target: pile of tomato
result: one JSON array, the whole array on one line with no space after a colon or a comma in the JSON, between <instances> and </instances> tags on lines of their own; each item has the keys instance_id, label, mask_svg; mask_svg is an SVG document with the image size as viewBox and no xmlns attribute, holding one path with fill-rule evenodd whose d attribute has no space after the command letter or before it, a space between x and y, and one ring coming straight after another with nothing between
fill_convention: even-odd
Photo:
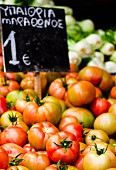
<instances>
[{"instance_id":1,"label":"pile of tomato","mask_svg":"<svg viewBox=\"0 0 116 170\"><path fill-rule=\"evenodd\" d=\"M116 170L116 85L115 76L112 76L106 71L96 67L88 66L77 72L57 73L40 73L42 97L38 96L34 89L34 73L29 72L27 73L6 73L2 71L3 63L1 63L0 80L0 169L3 170L78 170ZM2 62L2 55L1 60Z\"/></svg>"}]
</instances>

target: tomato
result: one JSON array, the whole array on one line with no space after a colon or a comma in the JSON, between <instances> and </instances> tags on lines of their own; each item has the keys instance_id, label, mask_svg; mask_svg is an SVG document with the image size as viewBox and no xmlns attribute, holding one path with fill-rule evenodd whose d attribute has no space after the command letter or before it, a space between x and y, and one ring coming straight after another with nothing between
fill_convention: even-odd
<instances>
[{"instance_id":1,"label":"tomato","mask_svg":"<svg viewBox=\"0 0 116 170\"><path fill-rule=\"evenodd\" d=\"M16 125L17 121L21 120L22 122L23 120L23 116L20 112L13 110L9 110L5 112L1 115L0 123L3 129L4 128L5 128L10 125Z\"/></svg>"},{"instance_id":2,"label":"tomato","mask_svg":"<svg viewBox=\"0 0 116 170\"><path fill-rule=\"evenodd\" d=\"M116 99L116 86L113 86L110 91L110 97Z\"/></svg>"},{"instance_id":3,"label":"tomato","mask_svg":"<svg viewBox=\"0 0 116 170\"><path fill-rule=\"evenodd\" d=\"M94 124L94 129L99 129L104 131L110 136L115 134L116 132L116 115L108 112L107 112L105 113L104 113L100 115L95 119Z\"/></svg>"},{"instance_id":4,"label":"tomato","mask_svg":"<svg viewBox=\"0 0 116 170\"><path fill-rule=\"evenodd\" d=\"M106 98L95 98L90 105L90 107L89 107L91 112L92 112L95 117L96 117L101 114L109 111L107 110L110 108L111 104Z\"/></svg>"},{"instance_id":5,"label":"tomato","mask_svg":"<svg viewBox=\"0 0 116 170\"><path fill-rule=\"evenodd\" d=\"M65 79L74 78L78 80L78 73L76 72L69 72L65 74L67 75L65 77L67 78Z\"/></svg>"},{"instance_id":6,"label":"tomato","mask_svg":"<svg viewBox=\"0 0 116 170\"><path fill-rule=\"evenodd\" d=\"M46 146L46 143L49 137L54 134L58 132L59 130L51 123L47 121L42 121L44 122L37 123L32 126L28 132L28 140L32 147L33 147L37 150L45 150Z\"/></svg>"},{"instance_id":7,"label":"tomato","mask_svg":"<svg viewBox=\"0 0 116 170\"><path fill-rule=\"evenodd\" d=\"M100 149L97 145L96 143L95 146L94 144L95 149L94 151L90 151L86 154L85 155L83 159L83 169L86 170L94 170L92 169L96 170L100 169L101 170L105 170L109 168L116 167L116 158L114 154L110 151L107 151L107 148L104 148Z\"/></svg>"},{"instance_id":8,"label":"tomato","mask_svg":"<svg viewBox=\"0 0 116 170\"><path fill-rule=\"evenodd\" d=\"M10 102L12 101L12 105L15 106L16 101L20 98L24 97L25 96L25 92L21 90L14 90L10 92L6 95L6 99L9 103Z\"/></svg>"},{"instance_id":9,"label":"tomato","mask_svg":"<svg viewBox=\"0 0 116 170\"><path fill-rule=\"evenodd\" d=\"M67 109L67 107L66 102L64 100L60 99L58 99L59 102L61 106L62 110L62 112L65 112L63 111Z\"/></svg>"},{"instance_id":10,"label":"tomato","mask_svg":"<svg viewBox=\"0 0 116 170\"><path fill-rule=\"evenodd\" d=\"M22 72L6 72L5 74L6 78L10 80L14 80L18 82L19 84L20 82L25 76L26 75Z\"/></svg>"},{"instance_id":11,"label":"tomato","mask_svg":"<svg viewBox=\"0 0 116 170\"><path fill-rule=\"evenodd\" d=\"M3 147L0 146L0 169L6 169L8 166L9 160L8 155L6 151Z\"/></svg>"},{"instance_id":12,"label":"tomato","mask_svg":"<svg viewBox=\"0 0 116 170\"><path fill-rule=\"evenodd\" d=\"M36 152L36 149L29 144L31 143L26 143L23 147L26 152Z\"/></svg>"},{"instance_id":13,"label":"tomato","mask_svg":"<svg viewBox=\"0 0 116 170\"><path fill-rule=\"evenodd\" d=\"M26 167L30 170L39 170L37 169L42 170L43 170L51 164L51 162L48 156L48 155L43 152L43 154L38 152L27 152L23 157L22 165Z\"/></svg>"},{"instance_id":14,"label":"tomato","mask_svg":"<svg viewBox=\"0 0 116 170\"><path fill-rule=\"evenodd\" d=\"M6 169L9 170L30 170L26 167L21 165L16 165L18 166L11 166L8 168Z\"/></svg>"},{"instance_id":15,"label":"tomato","mask_svg":"<svg viewBox=\"0 0 116 170\"><path fill-rule=\"evenodd\" d=\"M91 83L87 81L81 80L83 81L79 81L75 83L74 83L68 87L67 94L69 102L74 106L81 106L89 104L93 101L96 95L96 93L95 86Z\"/></svg>"},{"instance_id":16,"label":"tomato","mask_svg":"<svg viewBox=\"0 0 116 170\"><path fill-rule=\"evenodd\" d=\"M88 109L80 107L73 107L66 109L62 114L62 118L69 116L73 116L76 117L79 123L82 123L83 128L89 128L93 127L93 124L95 119L93 115Z\"/></svg>"},{"instance_id":17,"label":"tomato","mask_svg":"<svg viewBox=\"0 0 116 170\"><path fill-rule=\"evenodd\" d=\"M5 149L8 154L9 160L10 160L18 155L19 155L19 159L20 157L21 159L26 152L27 151L23 150L25 149L20 146L14 143L7 143L0 146Z\"/></svg>"},{"instance_id":18,"label":"tomato","mask_svg":"<svg viewBox=\"0 0 116 170\"><path fill-rule=\"evenodd\" d=\"M109 143L109 137L106 132L103 132L105 131L98 129L100 130L96 130L95 129L91 130L86 134L85 141L86 144L89 145L96 142L97 141L102 141L108 143Z\"/></svg>"},{"instance_id":19,"label":"tomato","mask_svg":"<svg viewBox=\"0 0 116 170\"><path fill-rule=\"evenodd\" d=\"M88 66L84 67L84 68L80 70L79 75L79 80L85 80L90 82L94 85L98 87L99 87L102 92L106 92L110 90L114 84L114 82L112 76L106 71L105 70L95 66Z\"/></svg>"},{"instance_id":20,"label":"tomato","mask_svg":"<svg viewBox=\"0 0 116 170\"><path fill-rule=\"evenodd\" d=\"M95 87L96 93L96 97L103 97L103 94L101 90L99 89L101 88Z\"/></svg>"},{"instance_id":21,"label":"tomato","mask_svg":"<svg viewBox=\"0 0 116 170\"><path fill-rule=\"evenodd\" d=\"M4 70L3 69L4 64L3 63L3 57L0 53L0 71Z\"/></svg>"},{"instance_id":22,"label":"tomato","mask_svg":"<svg viewBox=\"0 0 116 170\"><path fill-rule=\"evenodd\" d=\"M0 115L1 115L8 110L7 107L6 103L7 103L6 99L4 97L0 97Z\"/></svg>"},{"instance_id":23,"label":"tomato","mask_svg":"<svg viewBox=\"0 0 116 170\"><path fill-rule=\"evenodd\" d=\"M64 99L66 91L67 91L67 86L68 86L66 82L66 80L63 76L63 78L58 78L51 82L51 83L48 90L48 94L60 99Z\"/></svg>"},{"instance_id":24,"label":"tomato","mask_svg":"<svg viewBox=\"0 0 116 170\"><path fill-rule=\"evenodd\" d=\"M0 82L0 93L5 97L6 97L8 93L14 90L19 90L20 88L20 86L17 81L11 80L5 80L2 82Z\"/></svg>"},{"instance_id":25,"label":"tomato","mask_svg":"<svg viewBox=\"0 0 116 170\"><path fill-rule=\"evenodd\" d=\"M73 133L76 137L79 142L83 142L83 136L82 138L83 130L82 125L77 122L73 122L75 123L70 123L66 125L62 128L62 131L67 131Z\"/></svg>"},{"instance_id":26,"label":"tomato","mask_svg":"<svg viewBox=\"0 0 116 170\"><path fill-rule=\"evenodd\" d=\"M9 126L3 130L3 131L0 135L0 144L2 145L6 143L14 143L18 145L23 147L26 143L27 141L27 134L25 130L23 128L16 126L10 125L12 126Z\"/></svg>"},{"instance_id":27,"label":"tomato","mask_svg":"<svg viewBox=\"0 0 116 170\"><path fill-rule=\"evenodd\" d=\"M24 110L23 115L24 122L27 124L31 124L38 123L43 121L47 121L53 123L55 125L57 125L61 118L62 113L62 109L60 104L56 98L52 96L46 96L46 97L36 103L37 102L29 102L29 103Z\"/></svg>"},{"instance_id":28,"label":"tomato","mask_svg":"<svg viewBox=\"0 0 116 170\"><path fill-rule=\"evenodd\" d=\"M56 163L61 159L62 159L62 161L68 164L72 163L76 160L80 153L80 148L78 140L77 141L76 136L69 132L63 131L59 131L61 132L58 132L50 137L47 141L46 146L46 150L48 154L48 155L52 161Z\"/></svg>"},{"instance_id":29,"label":"tomato","mask_svg":"<svg viewBox=\"0 0 116 170\"><path fill-rule=\"evenodd\" d=\"M83 160L85 155L84 154L80 154L76 161L74 162L74 166L80 170L84 170L83 167Z\"/></svg>"},{"instance_id":30,"label":"tomato","mask_svg":"<svg viewBox=\"0 0 116 170\"><path fill-rule=\"evenodd\" d=\"M116 114L116 103L112 104L109 108L108 112L111 113L112 113Z\"/></svg>"},{"instance_id":31,"label":"tomato","mask_svg":"<svg viewBox=\"0 0 116 170\"><path fill-rule=\"evenodd\" d=\"M67 116L63 118L62 118L59 123L58 125L58 129L61 131L63 128L64 127L70 123L74 123L79 121L78 120L76 117L72 116Z\"/></svg>"}]
</instances>

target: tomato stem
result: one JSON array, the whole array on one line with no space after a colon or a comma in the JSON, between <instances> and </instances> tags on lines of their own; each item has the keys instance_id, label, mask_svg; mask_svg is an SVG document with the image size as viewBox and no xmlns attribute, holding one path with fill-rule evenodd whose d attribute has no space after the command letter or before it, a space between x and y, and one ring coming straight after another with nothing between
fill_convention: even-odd
<instances>
[{"instance_id":1,"label":"tomato stem","mask_svg":"<svg viewBox=\"0 0 116 170\"><path fill-rule=\"evenodd\" d=\"M18 154L17 156L10 160L9 165L11 166L15 166L19 165L19 162L20 164L23 160L24 159L18 157L22 154L22 153Z\"/></svg>"},{"instance_id":2,"label":"tomato stem","mask_svg":"<svg viewBox=\"0 0 116 170\"><path fill-rule=\"evenodd\" d=\"M68 168L67 164L62 161L62 159L60 159L57 164L57 169L60 170L64 170L68 169Z\"/></svg>"},{"instance_id":3,"label":"tomato stem","mask_svg":"<svg viewBox=\"0 0 116 170\"><path fill-rule=\"evenodd\" d=\"M106 148L101 148L103 149L98 148L96 143L95 142L94 146L98 155L104 154L107 150L108 146L108 144Z\"/></svg>"},{"instance_id":4,"label":"tomato stem","mask_svg":"<svg viewBox=\"0 0 116 170\"><path fill-rule=\"evenodd\" d=\"M60 141L60 144L55 143L55 141L54 144L56 144L58 146L60 146L62 148L70 148L72 145L72 141L71 140L67 140L67 137Z\"/></svg>"}]
</instances>

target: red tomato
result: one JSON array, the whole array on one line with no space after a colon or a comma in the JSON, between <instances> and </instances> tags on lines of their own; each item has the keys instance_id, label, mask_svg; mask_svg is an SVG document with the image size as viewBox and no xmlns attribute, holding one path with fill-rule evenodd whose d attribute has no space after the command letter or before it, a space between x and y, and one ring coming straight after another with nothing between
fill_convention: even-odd
<instances>
[{"instance_id":1,"label":"red tomato","mask_svg":"<svg viewBox=\"0 0 116 170\"><path fill-rule=\"evenodd\" d=\"M75 83L74 83L68 87L67 94L68 99L70 103L74 106L81 106L89 104L93 101L96 95L96 93L95 86L91 83L88 81L80 80L82 81L79 81Z\"/></svg>"},{"instance_id":2,"label":"red tomato","mask_svg":"<svg viewBox=\"0 0 116 170\"><path fill-rule=\"evenodd\" d=\"M32 126L28 132L28 140L32 147L33 147L37 150L45 150L46 146L46 143L49 137L54 134L58 132L59 130L51 123L47 121L42 121L44 122L37 123Z\"/></svg>"},{"instance_id":3,"label":"red tomato","mask_svg":"<svg viewBox=\"0 0 116 170\"><path fill-rule=\"evenodd\" d=\"M65 77L67 78L65 79L74 78L78 80L78 73L76 72L69 72L65 74L67 75Z\"/></svg>"},{"instance_id":4,"label":"red tomato","mask_svg":"<svg viewBox=\"0 0 116 170\"><path fill-rule=\"evenodd\" d=\"M74 162L74 166L80 170L84 170L83 167L83 160L85 155L84 154L80 154L76 161Z\"/></svg>"},{"instance_id":5,"label":"red tomato","mask_svg":"<svg viewBox=\"0 0 116 170\"><path fill-rule=\"evenodd\" d=\"M9 160L8 155L6 151L3 147L0 146L0 169L6 169L8 166Z\"/></svg>"},{"instance_id":6,"label":"red tomato","mask_svg":"<svg viewBox=\"0 0 116 170\"><path fill-rule=\"evenodd\" d=\"M94 116L96 116L96 117L103 113L108 112L109 107L110 109L111 103L105 98L95 98L90 105L90 109Z\"/></svg>"},{"instance_id":7,"label":"red tomato","mask_svg":"<svg viewBox=\"0 0 116 170\"><path fill-rule=\"evenodd\" d=\"M28 143L23 146L23 147L26 152L36 152L35 148L30 145L30 143Z\"/></svg>"},{"instance_id":8,"label":"red tomato","mask_svg":"<svg viewBox=\"0 0 116 170\"><path fill-rule=\"evenodd\" d=\"M48 140L46 144L46 150L48 154L48 155L52 161L56 163L61 159L62 159L62 161L69 164L74 162L76 160L80 153L80 146L78 140L77 141L76 136L69 132L63 131L61 131L51 136Z\"/></svg>"},{"instance_id":9,"label":"red tomato","mask_svg":"<svg viewBox=\"0 0 116 170\"><path fill-rule=\"evenodd\" d=\"M77 122L73 122L75 123L70 123L63 127L62 130L63 131L65 131L73 133L76 137L79 142L83 142L83 138L82 136L83 132L83 128L82 125Z\"/></svg>"},{"instance_id":10,"label":"red tomato","mask_svg":"<svg viewBox=\"0 0 116 170\"><path fill-rule=\"evenodd\" d=\"M9 126L5 129L3 131L0 135L0 144L2 145L6 143L14 143L20 146L24 146L26 144L27 140L27 134L25 130L23 128L16 126L10 125L12 126Z\"/></svg>"},{"instance_id":11,"label":"red tomato","mask_svg":"<svg viewBox=\"0 0 116 170\"><path fill-rule=\"evenodd\" d=\"M30 170L43 170L48 167L51 163L51 162L47 154L46 155L43 150L43 153L44 154L37 152L28 152L23 156L23 160L22 165L26 167Z\"/></svg>"}]
</instances>

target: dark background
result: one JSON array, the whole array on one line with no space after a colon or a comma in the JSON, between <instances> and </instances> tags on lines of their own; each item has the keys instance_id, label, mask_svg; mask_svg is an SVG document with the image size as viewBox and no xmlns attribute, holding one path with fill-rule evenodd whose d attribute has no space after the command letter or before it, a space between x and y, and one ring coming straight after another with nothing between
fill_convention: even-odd
<instances>
[{"instance_id":1,"label":"dark background","mask_svg":"<svg viewBox=\"0 0 116 170\"><path fill-rule=\"evenodd\" d=\"M94 22L96 30L97 29L106 29L104 30L111 28L116 28L116 0L54 0L56 6L57 5L61 5L68 6L72 8L73 8L73 15L77 20L90 19Z\"/></svg>"}]
</instances>

